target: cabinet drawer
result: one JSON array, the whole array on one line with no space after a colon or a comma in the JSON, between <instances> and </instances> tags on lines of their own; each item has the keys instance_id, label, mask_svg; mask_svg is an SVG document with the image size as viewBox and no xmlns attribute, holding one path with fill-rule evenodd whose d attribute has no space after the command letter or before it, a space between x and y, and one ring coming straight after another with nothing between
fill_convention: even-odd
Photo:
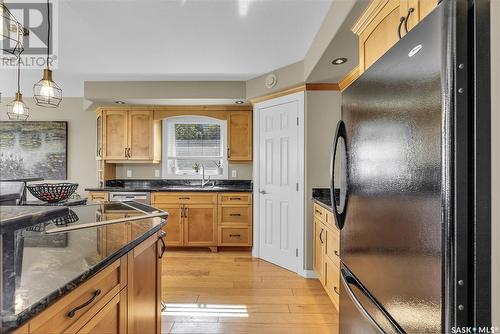
<instances>
[{"instance_id":1,"label":"cabinet drawer","mask_svg":"<svg viewBox=\"0 0 500 334\"><path fill-rule=\"evenodd\" d=\"M324 209L325 215L325 221L328 227L332 227L336 228L335 217L333 213L331 211Z\"/></svg>"},{"instance_id":2,"label":"cabinet drawer","mask_svg":"<svg viewBox=\"0 0 500 334\"><path fill-rule=\"evenodd\" d=\"M252 202L252 194L250 193L222 193L224 194L219 194L219 204L224 205L238 205L245 204L250 205Z\"/></svg>"},{"instance_id":3,"label":"cabinet drawer","mask_svg":"<svg viewBox=\"0 0 500 334\"><path fill-rule=\"evenodd\" d=\"M327 258L325 260L325 289L338 311L339 309L339 304L340 282L340 271L338 266L333 263Z\"/></svg>"},{"instance_id":4,"label":"cabinet drawer","mask_svg":"<svg viewBox=\"0 0 500 334\"><path fill-rule=\"evenodd\" d=\"M249 227L219 227L219 246L252 246L252 238L251 231Z\"/></svg>"},{"instance_id":5,"label":"cabinet drawer","mask_svg":"<svg viewBox=\"0 0 500 334\"><path fill-rule=\"evenodd\" d=\"M127 260L124 258L115 262L93 277L36 317L30 323L30 333L72 333L76 332L88 321L114 296L126 285L126 264L122 265L119 262Z\"/></svg>"},{"instance_id":6,"label":"cabinet drawer","mask_svg":"<svg viewBox=\"0 0 500 334\"><path fill-rule=\"evenodd\" d=\"M313 217L323 222L325 222L326 211L323 207L318 204L314 203L313 208Z\"/></svg>"},{"instance_id":7,"label":"cabinet drawer","mask_svg":"<svg viewBox=\"0 0 500 334\"><path fill-rule=\"evenodd\" d=\"M340 232L335 228L327 228L325 231L325 253L328 258L331 261L339 267L340 267Z\"/></svg>"},{"instance_id":8,"label":"cabinet drawer","mask_svg":"<svg viewBox=\"0 0 500 334\"><path fill-rule=\"evenodd\" d=\"M109 199L109 193L107 192L89 192L88 196L88 200L91 201L108 201Z\"/></svg>"},{"instance_id":9,"label":"cabinet drawer","mask_svg":"<svg viewBox=\"0 0 500 334\"><path fill-rule=\"evenodd\" d=\"M153 205L158 204L217 204L217 194L212 193L206 194L207 193L182 192L184 193L164 192L157 193L152 193L152 201Z\"/></svg>"},{"instance_id":10,"label":"cabinet drawer","mask_svg":"<svg viewBox=\"0 0 500 334\"><path fill-rule=\"evenodd\" d=\"M219 210L220 224L233 224L246 225L250 225L252 220L252 212L251 214L252 206L219 206Z\"/></svg>"}]
</instances>

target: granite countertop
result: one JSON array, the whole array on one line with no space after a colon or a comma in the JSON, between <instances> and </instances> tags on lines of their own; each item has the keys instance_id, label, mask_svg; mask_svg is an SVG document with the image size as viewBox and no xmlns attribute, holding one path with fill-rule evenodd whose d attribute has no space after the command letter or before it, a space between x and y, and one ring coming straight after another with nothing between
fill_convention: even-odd
<instances>
[{"instance_id":1,"label":"granite countertop","mask_svg":"<svg viewBox=\"0 0 500 334\"><path fill-rule=\"evenodd\" d=\"M332 212L333 212L330 194L330 189L328 188L313 188L312 195L314 201L326 209Z\"/></svg>"},{"instance_id":2,"label":"granite countertop","mask_svg":"<svg viewBox=\"0 0 500 334\"><path fill-rule=\"evenodd\" d=\"M214 186L205 185L207 186L201 188L200 180L162 180L116 180L106 181L105 187L85 188L86 191L112 191L135 192L177 192L181 191L192 192L253 192L252 180L213 180Z\"/></svg>"},{"instance_id":3,"label":"granite countertop","mask_svg":"<svg viewBox=\"0 0 500 334\"><path fill-rule=\"evenodd\" d=\"M59 207L35 206L37 207L29 206L0 206L0 226L5 227L3 226L14 224L23 223L23 225L34 224L43 221L49 220L68 213L68 207Z\"/></svg>"},{"instance_id":4,"label":"granite countertop","mask_svg":"<svg viewBox=\"0 0 500 334\"><path fill-rule=\"evenodd\" d=\"M19 327L25 323L104 268L118 259L147 238L160 230L165 223L166 214L160 217L145 217L145 211L149 213L158 212L157 209L137 203L137 208L121 203L106 203L65 208L69 214L50 220L40 218L35 220L28 213L24 218L31 223L15 229L1 229L2 276L1 287L2 298L0 332L8 332ZM115 219L118 213L128 217L136 216L138 220L103 226L96 226L53 234L43 233L47 229L54 226L63 227L105 220L106 213L112 213ZM111 227L114 233L107 233L107 241L105 250L99 238ZM61 207L17 207L21 209L41 210L39 209L61 210Z\"/></svg>"}]
</instances>

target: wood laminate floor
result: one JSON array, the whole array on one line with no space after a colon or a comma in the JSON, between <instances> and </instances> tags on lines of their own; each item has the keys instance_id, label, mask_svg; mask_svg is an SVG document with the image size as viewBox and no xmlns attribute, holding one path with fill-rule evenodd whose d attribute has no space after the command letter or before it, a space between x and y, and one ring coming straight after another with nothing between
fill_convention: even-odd
<instances>
[{"instance_id":1,"label":"wood laminate floor","mask_svg":"<svg viewBox=\"0 0 500 334\"><path fill-rule=\"evenodd\" d=\"M169 250L164 258L162 282L163 286L162 297L167 306L162 314L162 333L257 333L261 334L338 333L338 313L323 289L318 280L304 279L296 274L264 261L251 257L250 252L223 251L218 253L211 253L207 250L183 251Z\"/></svg>"}]
</instances>

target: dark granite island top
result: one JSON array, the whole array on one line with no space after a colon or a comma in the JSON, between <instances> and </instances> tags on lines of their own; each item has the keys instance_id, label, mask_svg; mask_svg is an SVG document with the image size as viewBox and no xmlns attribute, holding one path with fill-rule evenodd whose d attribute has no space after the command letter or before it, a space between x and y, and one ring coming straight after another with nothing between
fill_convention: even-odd
<instances>
[{"instance_id":1,"label":"dark granite island top","mask_svg":"<svg viewBox=\"0 0 500 334\"><path fill-rule=\"evenodd\" d=\"M29 224L16 228L11 224L1 230L2 275L1 284L2 303L1 308L1 325L0 332L8 332L19 327L135 247L150 236L158 232L165 223L166 213L145 205L133 202L106 203L66 208L68 213L49 220L37 220L35 223L29 214L25 217ZM114 220L122 218L128 223L119 222L111 225L97 226L83 228L89 223L109 221L108 216L112 216ZM106 246L106 251L102 250L101 237L110 226L115 227L112 234L107 233L107 238L113 238ZM81 228L54 234L46 234L53 228Z\"/></svg>"},{"instance_id":2,"label":"dark granite island top","mask_svg":"<svg viewBox=\"0 0 500 334\"><path fill-rule=\"evenodd\" d=\"M213 185L206 185L205 187L201 187L201 180L161 180L163 179L149 180L120 179L118 180L108 180L104 187L88 188L84 189L87 191L109 191L132 192L188 192L253 192L252 180L213 180Z\"/></svg>"},{"instance_id":3,"label":"dark granite island top","mask_svg":"<svg viewBox=\"0 0 500 334\"><path fill-rule=\"evenodd\" d=\"M333 212L330 194L330 189L326 188L313 188L312 196L315 203L316 203L320 205L326 209L332 212Z\"/></svg>"}]
</instances>

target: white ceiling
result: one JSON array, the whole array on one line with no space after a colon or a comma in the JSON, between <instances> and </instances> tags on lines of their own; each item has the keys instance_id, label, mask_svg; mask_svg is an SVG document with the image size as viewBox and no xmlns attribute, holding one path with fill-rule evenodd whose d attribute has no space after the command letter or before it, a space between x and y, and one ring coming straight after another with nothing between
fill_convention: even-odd
<instances>
[{"instance_id":1,"label":"white ceiling","mask_svg":"<svg viewBox=\"0 0 500 334\"><path fill-rule=\"evenodd\" d=\"M331 4L330 0L136 0L59 0L59 68L54 71L54 77L64 89L65 96L83 96L83 80L117 80L247 80L262 74L303 59ZM0 70L0 89L4 96L12 96L15 82L15 71ZM30 95L31 86L40 75L39 71L27 70L23 72L23 87L26 95Z\"/></svg>"}]
</instances>

